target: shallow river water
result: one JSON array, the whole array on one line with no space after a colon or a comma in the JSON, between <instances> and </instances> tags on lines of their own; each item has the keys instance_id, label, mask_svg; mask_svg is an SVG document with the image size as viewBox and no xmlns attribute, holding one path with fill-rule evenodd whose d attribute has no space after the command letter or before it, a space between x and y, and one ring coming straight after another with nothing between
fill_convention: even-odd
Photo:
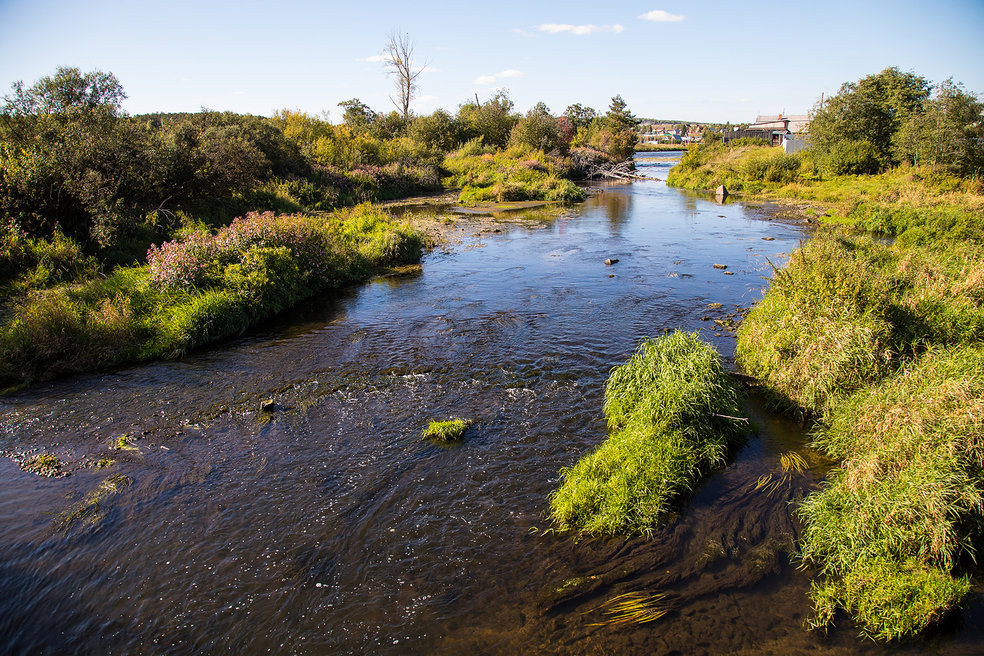
<instances>
[{"instance_id":1,"label":"shallow river water","mask_svg":"<svg viewBox=\"0 0 984 656\"><path fill-rule=\"evenodd\" d=\"M717 203L649 181L600 187L586 203L553 220L516 216L487 231L425 256L421 272L376 281L314 303L244 336L185 358L79 377L0 399L0 477L0 654L715 654L882 653L884 649L858 639L849 622L826 636L807 632L809 573L797 570L790 503L815 486L825 473L799 426L769 413L753 398L747 407L757 430L729 467L711 477L679 515L650 538L580 538L552 533L545 513L560 472L604 440L603 386L611 367L628 359L641 338L675 329L698 330L731 361L735 339L714 322L760 298L771 270L805 235L802 223L780 220L769 209ZM980 653L984 612L977 600L961 618L907 651L953 654ZM617 595L644 596L667 613L649 624L622 623L606 612ZM54 453L76 469L66 478L43 478L21 471L13 460L38 449ZM427 421L453 416L474 420L461 444L443 448L420 438ZM813 467L768 487L755 486L787 451L799 451ZM664 179L672 160L648 155L639 159L646 175ZM76 467L81 461L115 459L109 468ZM132 444L126 449L110 448L122 435ZM274 399L273 413L259 410L265 399Z\"/></svg>"}]
</instances>

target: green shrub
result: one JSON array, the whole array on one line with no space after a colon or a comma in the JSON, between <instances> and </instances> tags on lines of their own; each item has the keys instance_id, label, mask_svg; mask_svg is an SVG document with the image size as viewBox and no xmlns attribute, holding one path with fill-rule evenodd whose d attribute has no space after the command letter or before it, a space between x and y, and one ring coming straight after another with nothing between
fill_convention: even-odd
<instances>
[{"instance_id":1,"label":"green shrub","mask_svg":"<svg viewBox=\"0 0 984 656\"><path fill-rule=\"evenodd\" d=\"M0 330L0 383L31 382L132 360L179 355L210 342L241 333L250 326L318 292L366 278L379 267L419 260L423 238L409 227L394 222L378 208L360 206L325 217L250 215L213 235L206 231L190 231L185 239L153 249L148 266L119 268L112 275L79 285L38 292L16 303Z\"/></svg>"},{"instance_id":2,"label":"green shrub","mask_svg":"<svg viewBox=\"0 0 984 656\"><path fill-rule=\"evenodd\" d=\"M700 341L696 334L677 332L659 339L644 341L629 362L613 369L606 386L604 410L612 433L603 444L571 468L562 470L563 485L550 496L551 516L561 530L579 529L589 533L612 534L621 532L649 534L681 498L693 492L704 473L725 464L729 451L743 436L742 424L732 418L738 414L738 394L714 349Z\"/></svg>"},{"instance_id":3,"label":"green shrub","mask_svg":"<svg viewBox=\"0 0 984 656\"><path fill-rule=\"evenodd\" d=\"M840 141L832 145L829 149L821 153L821 165L825 174L831 176L873 174L878 172L881 167L881 163L877 150L873 144L865 140L858 141Z\"/></svg>"}]
</instances>

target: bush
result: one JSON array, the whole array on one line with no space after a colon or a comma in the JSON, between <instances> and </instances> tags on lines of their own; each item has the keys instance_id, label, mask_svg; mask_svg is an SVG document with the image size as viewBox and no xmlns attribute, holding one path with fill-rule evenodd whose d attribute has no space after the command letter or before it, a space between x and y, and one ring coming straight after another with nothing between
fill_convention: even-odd
<instances>
[{"instance_id":1,"label":"bush","mask_svg":"<svg viewBox=\"0 0 984 656\"><path fill-rule=\"evenodd\" d=\"M650 534L680 498L693 492L705 472L723 465L731 448L743 437L741 425L731 418L738 414L738 395L716 352L693 334L678 332L659 339L644 341L629 362L613 369L606 386L604 410L612 433L603 444L571 468L562 470L563 485L550 496L551 516L561 530L579 529L590 533L613 534L621 532Z\"/></svg>"},{"instance_id":2,"label":"bush","mask_svg":"<svg viewBox=\"0 0 984 656\"><path fill-rule=\"evenodd\" d=\"M536 200L577 202L584 200L587 195L585 191L559 174L563 162L540 151L518 146L494 154L483 152L477 144L472 142L446 157L444 167L452 174L443 181L448 186L462 187L460 202L466 203Z\"/></svg>"},{"instance_id":3,"label":"bush","mask_svg":"<svg viewBox=\"0 0 984 656\"><path fill-rule=\"evenodd\" d=\"M859 141L841 141L834 144L827 151L821 151L821 167L824 173L829 176L874 174L880 170L881 164L877 149L869 141L861 140Z\"/></svg>"}]
</instances>

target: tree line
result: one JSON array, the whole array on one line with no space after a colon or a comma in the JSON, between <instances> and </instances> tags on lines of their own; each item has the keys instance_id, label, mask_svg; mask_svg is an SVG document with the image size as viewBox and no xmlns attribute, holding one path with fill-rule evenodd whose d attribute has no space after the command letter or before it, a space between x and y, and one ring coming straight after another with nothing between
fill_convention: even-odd
<instances>
[{"instance_id":1,"label":"tree line","mask_svg":"<svg viewBox=\"0 0 984 656\"><path fill-rule=\"evenodd\" d=\"M113 74L65 67L29 86L19 81L4 98L0 114L0 218L5 246L0 251L0 268L10 268L17 255L11 240L66 238L107 263L140 261L148 245L169 237L192 222L221 225L248 211L322 211L366 201L384 200L441 188L444 157L468 143L490 150L513 148L542 151L556 160L567 178L582 175L589 162L624 160L633 154L635 119L620 96L616 96L605 114L577 104L556 116L542 102L520 114L504 89L485 101L464 101L454 113L441 109L427 115L412 115L402 94L399 111L378 112L356 98L340 103L343 119L336 125L325 117L286 109L267 117L206 110L195 113L130 116L121 108L127 93Z\"/></svg>"}]
</instances>

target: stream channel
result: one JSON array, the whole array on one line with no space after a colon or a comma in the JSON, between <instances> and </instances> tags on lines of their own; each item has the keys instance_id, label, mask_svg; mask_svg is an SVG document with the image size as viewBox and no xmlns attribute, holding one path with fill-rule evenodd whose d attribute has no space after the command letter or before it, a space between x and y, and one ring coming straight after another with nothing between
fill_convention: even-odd
<instances>
[{"instance_id":1,"label":"stream channel","mask_svg":"<svg viewBox=\"0 0 984 656\"><path fill-rule=\"evenodd\" d=\"M731 362L735 337L716 322L760 299L771 271L807 234L802 220L786 220L773 208L724 203L669 188L660 180L598 186L588 201L556 219L518 213L425 256L420 271L377 280L305 306L239 338L177 360L79 376L0 399L0 576L0 652L14 654L865 654L889 651L860 638L847 620L827 635L807 632L809 573L797 569L791 501L802 497L825 473L802 427L748 401L755 432L728 467L709 478L683 510L650 538L588 538L552 533L545 513L560 473L606 438L602 391L610 369L630 357L641 338L676 329L697 330ZM979 601L926 641L892 651L980 654L984 611ZM623 623L607 612L618 595L645 596L667 613L651 623ZM420 439L427 422L454 416L474 420L462 443L445 448ZM19 470L17 457L44 450L74 467L70 477L44 478ZM639 156L640 172L664 180L673 157ZM779 478L779 457L797 450L813 467ZM78 466L102 458L116 460L110 467ZM772 472L776 486L755 485ZM276 402L271 413L259 409L267 398ZM111 449L122 435L131 446Z\"/></svg>"}]
</instances>

